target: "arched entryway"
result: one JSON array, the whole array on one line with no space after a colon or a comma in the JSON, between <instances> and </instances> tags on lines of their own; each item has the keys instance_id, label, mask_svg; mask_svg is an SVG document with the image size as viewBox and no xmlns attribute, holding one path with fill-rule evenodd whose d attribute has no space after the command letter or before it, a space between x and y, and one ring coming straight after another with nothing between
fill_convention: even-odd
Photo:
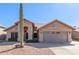
<instances>
[{"instance_id":1,"label":"arched entryway","mask_svg":"<svg viewBox=\"0 0 79 59\"><path fill-rule=\"evenodd\" d=\"M27 41L28 39L28 27L26 25L24 28L24 41Z\"/></svg>"}]
</instances>

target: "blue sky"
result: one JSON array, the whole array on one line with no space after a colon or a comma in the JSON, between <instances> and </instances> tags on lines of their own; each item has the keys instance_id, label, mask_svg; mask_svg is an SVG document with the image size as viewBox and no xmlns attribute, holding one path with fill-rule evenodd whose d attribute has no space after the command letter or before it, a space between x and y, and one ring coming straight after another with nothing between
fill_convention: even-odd
<instances>
[{"instance_id":1,"label":"blue sky","mask_svg":"<svg viewBox=\"0 0 79 59\"><path fill-rule=\"evenodd\" d=\"M24 14L24 18L25 18L35 23L47 23L53 21L55 19L59 19L59 20L72 26L76 26L79 27L79 4L72 4L64 3L66 4L62 3L63 4L57 3L58 4L54 3L49 4L51 3L47 4L49 3L42 4L44 3L25 3L27 4L23 4ZM8 4L9 3L5 4L1 3L3 4L0 4L0 24L4 25L4 26L8 27L12 25L19 20L19 4L14 4L16 3L12 4L14 3Z\"/></svg>"}]
</instances>

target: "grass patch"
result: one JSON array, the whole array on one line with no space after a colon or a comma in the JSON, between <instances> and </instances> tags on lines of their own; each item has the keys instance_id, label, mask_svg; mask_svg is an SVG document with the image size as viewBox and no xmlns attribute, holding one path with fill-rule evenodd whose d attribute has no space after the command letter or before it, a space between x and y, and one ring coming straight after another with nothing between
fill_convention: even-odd
<instances>
[{"instance_id":1,"label":"grass patch","mask_svg":"<svg viewBox=\"0 0 79 59\"><path fill-rule=\"evenodd\" d=\"M7 40L9 41L12 42L10 41L16 42L18 40L10 38Z\"/></svg>"}]
</instances>

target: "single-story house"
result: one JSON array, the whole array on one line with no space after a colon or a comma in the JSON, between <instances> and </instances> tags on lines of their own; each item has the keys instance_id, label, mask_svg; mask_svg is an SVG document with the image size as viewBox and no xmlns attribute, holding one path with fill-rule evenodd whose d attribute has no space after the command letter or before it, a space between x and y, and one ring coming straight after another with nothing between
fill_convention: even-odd
<instances>
[{"instance_id":1,"label":"single-story house","mask_svg":"<svg viewBox=\"0 0 79 59\"><path fill-rule=\"evenodd\" d=\"M66 24L58 20L57 19L45 25L38 28L38 26L37 26L32 22L26 19L22 19L24 20L24 41L31 40L32 40L36 38L37 38L39 42L48 42L46 43L53 42L71 42L72 40L72 33L74 29L73 27ZM6 40L8 40L12 39L17 41L21 41L19 39L19 31L18 33L19 29L19 21L17 22L12 26L4 30L5 31L7 32L7 36Z\"/></svg>"}]
</instances>

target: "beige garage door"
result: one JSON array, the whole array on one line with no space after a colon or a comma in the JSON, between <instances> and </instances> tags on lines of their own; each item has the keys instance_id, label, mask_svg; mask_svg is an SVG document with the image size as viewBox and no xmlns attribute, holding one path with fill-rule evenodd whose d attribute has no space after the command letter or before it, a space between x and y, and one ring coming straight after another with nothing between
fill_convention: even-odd
<instances>
[{"instance_id":1,"label":"beige garage door","mask_svg":"<svg viewBox=\"0 0 79 59\"><path fill-rule=\"evenodd\" d=\"M67 40L67 32L56 32L46 31L48 32L44 32L43 35L44 42L66 42Z\"/></svg>"}]
</instances>

